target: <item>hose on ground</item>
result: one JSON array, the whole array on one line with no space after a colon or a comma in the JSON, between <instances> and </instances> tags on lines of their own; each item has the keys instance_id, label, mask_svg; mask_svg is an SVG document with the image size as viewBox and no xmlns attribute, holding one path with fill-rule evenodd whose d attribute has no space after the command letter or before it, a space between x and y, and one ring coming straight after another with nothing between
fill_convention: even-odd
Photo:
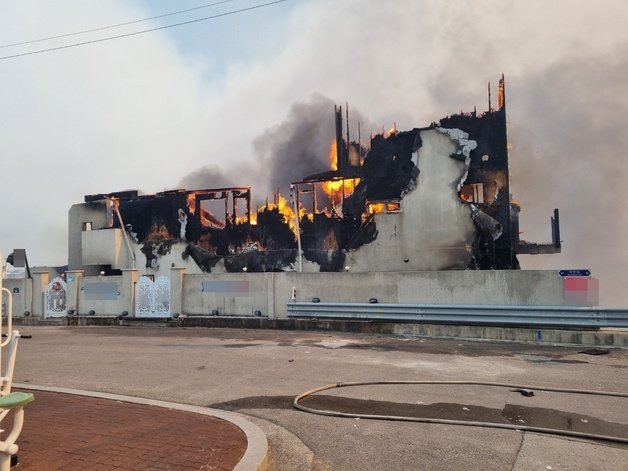
<instances>
[{"instance_id":1,"label":"hose on ground","mask_svg":"<svg viewBox=\"0 0 628 471\"><path fill-rule=\"evenodd\" d=\"M292 405L297 409L314 414L337 417L398 421L467 426L506 429L520 431L526 431L585 439L589 439L628 444L628 438L587 433L574 431L531 426L500 423L419 417L413 417L385 415L348 413L310 408L299 403L303 399L319 392L336 388L356 386L387 385L468 385L502 387L562 393L628 398L628 393L604 391L558 388L492 382L470 381L417 381L410 380L402 381L340 382L326 385L309 390L295 397Z\"/></svg>"}]
</instances>

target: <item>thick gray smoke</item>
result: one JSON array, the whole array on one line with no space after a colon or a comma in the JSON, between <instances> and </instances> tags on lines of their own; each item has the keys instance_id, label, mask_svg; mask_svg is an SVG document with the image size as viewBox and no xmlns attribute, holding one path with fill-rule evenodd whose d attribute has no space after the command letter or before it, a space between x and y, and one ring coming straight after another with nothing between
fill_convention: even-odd
<instances>
[{"instance_id":1,"label":"thick gray smoke","mask_svg":"<svg viewBox=\"0 0 628 471\"><path fill-rule=\"evenodd\" d=\"M179 185L181 188L193 190L196 189L206 189L223 188L236 186L232 176L227 174L225 169L223 169L217 165L211 164L213 165L208 165L196 171L185 176L181 181Z\"/></svg>"},{"instance_id":2,"label":"thick gray smoke","mask_svg":"<svg viewBox=\"0 0 628 471\"><path fill-rule=\"evenodd\" d=\"M266 193L275 191L279 189L282 194L286 195L291 182L297 181L312 174L330 169L328 156L330 144L335 135L334 118L334 101L320 95L314 95L309 103L296 103L292 106L286 119L280 124L269 129L262 135L257 138L253 143L257 160L260 166L260 181Z\"/></svg>"},{"instance_id":3,"label":"thick gray smoke","mask_svg":"<svg viewBox=\"0 0 628 471\"><path fill-rule=\"evenodd\" d=\"M251 186L254 200L260 202L269 197L272 201L272 196L277 190L286 197L289 193L289 185L310 175L330 170L329 154L331 145L335 137L334 101L319 94L314 94L308 102L297 102L292 105L284 121L268 129L253 141L254 157L246 168L242 163L220 167L213 165L209 165L187 175L181 181L180 186L187 189L199 189L238 186ZM372 130L374 126L357 111L350 109L349 118L350 138L353 142L358 140L357 130L359 121L361 128ZM346 127L346 112L343 104L343 122ZM360 137L363 142L368 139L368 135ZM342 134L346 139L346 130Z\"/></svg>"},{"instance_id":4,"label":"thick gray smoke","mask_svg":"<svg viewBox=\"0 0 628 471\"><path fill-rule=\"evenodd\" d=\"M335 138L334 102L330 99L315 93L309 103L295 103L291 108L284 122L268 130L254 141L254 147L261 169L261 183L267 183L266 192L279 190L283 195L287 194L291 182L300 180L312 174L330 170L329 152L332 142ZM357 122L362 127L373 128L357 110L350 109L349 115L350 139L357 141ZM343 122L346 126L346 109L343 104ZM345 127L343 131L343 137L347 136Z\"/></svg>"}]
</instances>

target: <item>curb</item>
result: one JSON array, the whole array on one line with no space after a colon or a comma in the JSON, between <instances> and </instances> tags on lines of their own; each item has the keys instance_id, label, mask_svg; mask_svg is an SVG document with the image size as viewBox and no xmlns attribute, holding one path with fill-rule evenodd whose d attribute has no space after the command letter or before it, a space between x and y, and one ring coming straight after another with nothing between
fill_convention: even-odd
<instances>
[{"instance_id":1,"label":"curb","mask_svg":"<svg viewBox=\"0 0 628 471\"><path fill-rule=\"evenodd\" d=\"M438 339L453 339L495 342L506 342L545 345L582 346L595 346L628 349L628 329L622 328L576 329L536 326L491 326L468 324L433 324L417 322L387 322L383 321L295 318L272 318L245 316L201 316L191 315L177 322L166 319L142 319L128 318L122 321L113 316L83 316L66 318L64 324L56 323L55 326L123 326L130 327L159 326L172 328L183 327L231 328L313 331L324 331L411 336ZM42 321L32 319L24 320L19 318L13 321L15 326L44 325Z\"/></svg>"},{"instance_id":2,"label":"curb","mask_svg":"<svg viewBox=\"0 0 628 471\"><path fill-rule=\"evenodd\" d=\"M200 414L221 419L231 423L239 428L245 433L247 440L247 446L244 454L239 462L232 471L266 471L268 467L268 443L266 437L259 427L251 422L243 416L232 412L185 404L143 398L116 394L47 386L43 386L26 383L13 383L13 387L17 389L27 389L37 391L52 392L77 395L81 396L154 406Z\"/></svg>"}]
</instances>

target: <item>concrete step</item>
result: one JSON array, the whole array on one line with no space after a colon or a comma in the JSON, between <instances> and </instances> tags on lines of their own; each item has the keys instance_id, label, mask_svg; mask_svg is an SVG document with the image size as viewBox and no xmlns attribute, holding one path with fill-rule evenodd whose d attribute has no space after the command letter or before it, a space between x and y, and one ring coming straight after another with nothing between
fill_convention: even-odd
<instances>
[{"instance_id":1,"label":"concrete step","mask_svg":"<svg viewBox=\"0 0 628 471\"><path fill-rule=\"evenodd\" d=\"M30 326L36 325L47 326L60 326L68 324L66 317L60 317L43 319L38 317L13 317L13 325Z\"/></svg>"}]
</instances>

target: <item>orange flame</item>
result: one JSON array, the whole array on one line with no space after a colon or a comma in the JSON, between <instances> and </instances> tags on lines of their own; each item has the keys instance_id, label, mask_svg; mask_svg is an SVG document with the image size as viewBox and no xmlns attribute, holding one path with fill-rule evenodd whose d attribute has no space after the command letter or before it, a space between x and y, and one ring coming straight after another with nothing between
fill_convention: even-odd
<instances>
[{"instance_id":1,"label":"orange flame","mask_svg":"<svg viewBox=\"0 0 628 471\"><path fill-rule=\"evenodd\" d=\"M221 221L217 218L213 216L210 212L205 209L201 207L200 210L200 220L201 224L205 227L212 227L222 229L225 227L225 222ZM188 210L190 214L194 215L196 211L196 196L197 192L191 192L187 194L187 204Z\"/></svg>"},{"instance_id":2,"label":"orange flame","mask_svg":"<svg viewBox=\"0 0 628 471\"><path fill-rule=\"evenodd\" d=\"M248 222L252 225L256 225L257 223L257 213L252 211L250 221L248 219L247 215L239 216L236 217L235 224L245 224Z\"/></svg>"},{"instance_id":3,"label":"orange flame","mask_svg":"<svg viewBox=\"0 0 628 471\"><path fill-rule=\"evenodd\" d=\"M359 179L340 179L338 180L330 180L322 183L322 188L326 195L328 195L332 202L333 206L336 206L341 203L344 191L344 197L351 195L355 189L355 186L359 183ZM329 159L331 170L338 170L337 153L337 144L335 138L331 143L329 153Z\"/></svg>"},{"instance_id":4,"label":"orange flame","mask_svg":"<svg viewBox=\"0 0 628 471\"><path fill-rule=\"evenodd\" d=\"M191 214L195 214L196 208L196 194L191 192L187 194L187 206L190 213Z\"/></svg>"},{"instance_id":5,"label":"orange flame","mask_svg":"<svg viewBox=\"0 0 628 471\"><path fill-rule=\"evenodd\" d=\"M388 138L394 135L396 135L398 131L397 128L396 121L391 128L386 131L383 126L381 134L384 138Z\"/></svg>"},{"instance_id":6,"label":"orange flame","mask_svg":"<svg viewBox=\"0 0 628 471\"><path fill-rule=\"evenodd\" d=\"M384 213L386 209L386 207L384 203L369 203L368 206L368 212L372 214L377 214Z\"/></svg>"},{"instance_id":7,"label":"orange flame","mask_svg":"<svg viewBox=\"0 0 628 471\"><path fill-rule=\"evenodd\" d=\"M258 212L264 211L265 209L270 210L277 209L283 217L285 223L289 226L292 231L296 234L295 219L295 213L293 207L286 198L280 195L277 195L277 204L273 203L268 203L259 207ZM299 219L303 218L306 214L306 210L300 205L299 212ZM251 224L257 224L257 212L251 216Z\"/></svg>"}]
</instances>

